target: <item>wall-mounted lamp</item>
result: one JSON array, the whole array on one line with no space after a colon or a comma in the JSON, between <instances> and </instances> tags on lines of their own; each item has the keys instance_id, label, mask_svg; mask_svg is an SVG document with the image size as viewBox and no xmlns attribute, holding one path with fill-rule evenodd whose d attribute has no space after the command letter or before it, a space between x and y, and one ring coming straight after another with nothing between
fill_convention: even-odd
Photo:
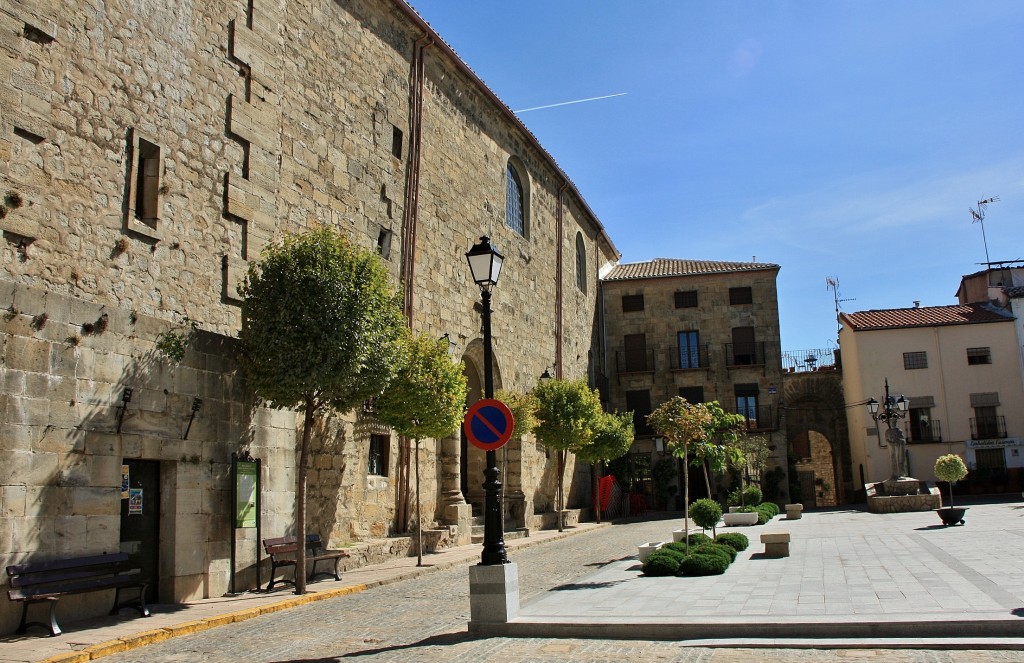
<instances>
[{"instance_id":1,"label":"wall-mounted lamp","mask_svg":"<svg viewBox=\"0 0 1024 663\"><path fill-rule=\"evenodd\" d=\"M197 412L202 408L202 399L195 397L192 402L191 409L191 415L185 432L183 438L187 440L193 422Z\"/></svg>"},{"instance_id":2,"label":"wall-mounted lamp","mask_svg":"<svg viewBox=\"0 0 1024 663\"><path fill-rule=\"evenodd\" d=\"M127 408L127 404L131 401L133 392L132 388L124 388L122 395L122 405L118 407L118 411L116 432L119 434L121 433L122 424L125 412Z\"/></svg>"},{"instance_id":3,"label":"wall-mounted lamp","mask_svg":"<svg viewBox=\"0 0 1024 663\"><path fill-rule=\"evenodd\" d=\"M540 383L545 383L554 378L549 371L550 367L546 367L543 372L538 379Z\"/></svg>"}]
</instances>

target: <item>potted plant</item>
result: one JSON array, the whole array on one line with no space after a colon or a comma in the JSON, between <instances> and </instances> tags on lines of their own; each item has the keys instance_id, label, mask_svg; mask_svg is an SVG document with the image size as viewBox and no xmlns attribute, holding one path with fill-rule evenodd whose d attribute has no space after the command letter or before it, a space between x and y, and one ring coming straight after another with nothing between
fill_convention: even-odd
<instances>
[{"instance_id":1,"label":"potted plant","mask_svg":"<svg viewBox=\"0 0 1024 663\"><path fill-rule=\"evenodd\" d=\"M952 487L954 483L962 479L967 475L968 471L962 458L955 454L946 454L938 458L935 463L934 472L937 480L949 482L949 507L936 509L944 525L964 524L964 515L967 508L957 508L953 507Z\"/></svg>"}]
</instances>

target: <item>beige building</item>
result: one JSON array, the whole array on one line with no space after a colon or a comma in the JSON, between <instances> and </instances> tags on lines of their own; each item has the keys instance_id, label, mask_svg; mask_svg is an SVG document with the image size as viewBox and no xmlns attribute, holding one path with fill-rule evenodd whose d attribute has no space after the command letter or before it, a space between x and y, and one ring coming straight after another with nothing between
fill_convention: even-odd
<instances>
[{"instance_id":1,"label":"beige building","mask_svg":"<svg viewBox=\"0 0 1024 663\"><path fill-rule=\"evenodd\" d=\"M773 452L767 467L777 478L774 500L788 501L786 436L780 410L782 381L780 336L776 282L779 266L774 264L670 259L658 259L646 262L617 265L602 277L601 285L609 372L609 409L634 412L637 440L632 450L641 461L634 465L639 476L628 482L651 502L654 490L652 479L643 472L661 459L645 416L671 397L682 396L692 403L718 401L725 410L746 415L748 431L765 435ZM702 496L706 491L700 470L691 470L691 499Z\"/></svg>"},{"instance_id":2,"label":"beige building","mask_svg":"<svg viewBox=\"0 0 1024 663\"><path fill-rule=\"evenodd\" d=\"M233 359L241 309L236 284L272 237L322 224L342 229L358 244L380 252L401 291L413 330L453 339L470 381L471 401L480 397L482 379L479 295L463 254L485 233L505 253L505 264L494 294L495 387L527 391L548 365L561 377L593 377L599 369L598 271L618 260L618 252L581 194L535 138L411 8L400 0L100 3L97 7L72 0L0 0L0 254L0 333L0 554L3 564L119 550L133 552L153 582L152 600L177 601L224 594L235 571L240 589L254 586L257 530L233 526L231 458L251 456L261 461L261 536L281 536L293 531L297 424L295 413L264 409L255 404ZM309 528L335 546L398 535L408 499L409 448L361 410L324 421L310 474ZM436 545L469 541L472 507L482 500L482 454L455 437L422 443L424 514ZM555 486L553 462L529 439L511 441L501 452L507 529L538 527L550 520ZM182 328L185 316L198 325L199 335L179 365L155 350L160 335ZM110 607L90 594L60 607L85 617ZM0 632L14 629L17 606L2 602ZM391 538L380 551L405 553L409 542ZM584 502L583 483L570 489L570 506Z\"/></svg>"},{"instance_id":3,"label":"beige building","mask_svg":"<svg viewBox=\"0 0 1024 663\"><path fill-rule=\"evenodd\" d=\"M891 474L891 463L884 433L870 416L865 404L871 397L882 403L886 380L893 396L909 399L907 416L898 423L906 437L910 477L934 482L933 464L938 456L953 452L964 457L970 470L963 489L972 492L1020 491L1020 474L1024 465L1024 394L1015 326L1020 323L1006 310L986 304L963 305L865 311L841 315L840 343L842 350L844 388L855 476L861 485L886 480Z\"/></svg>"}]
</instances>

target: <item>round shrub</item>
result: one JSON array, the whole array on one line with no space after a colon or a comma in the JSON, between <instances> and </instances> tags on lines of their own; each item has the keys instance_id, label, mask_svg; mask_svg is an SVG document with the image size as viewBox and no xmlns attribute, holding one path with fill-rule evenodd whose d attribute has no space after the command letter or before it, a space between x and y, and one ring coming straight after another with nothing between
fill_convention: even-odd
<instances>
[{"instance_id":1,"label":"round shrub","mask_svg":"<svg viewBox=\"0 0 1024 663\"><path fill-rule=\"evenodd\" d=\"M773 502L765 502L758 506L769 510L773 515L778 515L780 512L778 505Z\"/></svg>"},{"instance_id":2,"label":"round shrub","mask_svg":"<svg viewBox=\"0 0 1024 663\"><path fill-rule=\"evenodd\" d=\"M763 499L763 494L759 486L755 485L751 485L743 488L743 498L746 504L755 506L761 503Z\"/></svg>"},{"instance_id":3,"label":"round shrub","mask_svg":"<svg viewBox=\"0 0 1024 663\"><path fill-rule=\"evenodd\" d=\"M765 524L771 520L777 514L772 512L770 508L765 507L765 505L760 505L754 508L758 514L758 524Z\"/></svg>"},{"instance_id":4,"label":"round shrub","mask_svg":"<svg viewBox=\"0 0 1024 663\"><path fill-rule=\"evenodd\" d=\"M725 555L721 556L710 554L693 554L685 559L679 568L679 574L689 576L699 576L718 575L723 574L728 567L730 563Z\"/></svg>"},{"instance_id":5,"label":"round shrub","mask_svg":"<svg viewBox=\"0 0 1024 663\"><path fill-rule=\"evenodd\" d=\"M691 555L710 555L724 557L730 564L738 553L730 547L719 544L709 543L697 547L691 550Z\"/></svg>"},{"instance_id":6,"label":"round shrub","mask_svg":"<svg viewBox=\"0 0 1024 663\"><path fill-rule=\"evenodd\" d=\"M709 543L713 540L708 535L701 533L692 533L694 534L689 534L687 538L691 549L695 546L698 546L707 543Z\"/></svg>"},{"instance_id":7,"label":"round shrub","mask_svg":"<svg viewBox=\"0 0 1024 663\"><path fill-rule=\"evenodd\" d=\"M650 554L644 563L642 569L643 573L648 576L667 576L676 575L680 568L680 559L673 553L659 549Z\"/></svg>"},{"instance_id":8,"label":"round shrub","mask_svg":"<svg viewBox=\"0 0 1024 663\"><path fill-rule=\"evenodd\" d=\"M658 552L663 552L672 556L681 561L686 555L684 544L680 542L673 542L664 545L658 549Z\"/></svg>"},{"instance_id":9,"label":"round shrub","mask_svg":"<svg viewBox=\"0 0 1024 663\"><path fill-rule=\"evenodd\" d=\"M747 536L741 533L731 532L720 534L716 537L715 542L729 546L738 552L741 551L746 550L749 545L749 540Z\"/></svg>"},{"instance_id":10,"label":"round shrub","mask_svg":"<svg viewBox=\"0 0 1024 663\"><path fill-rule=\"evenodd\" d=\"M695 523L699 526L705 529L711 529L716 527L722 515L722 509L718 503L708 498L702 498L693 503L690 507L689 512Z\"/></svg>"}]
</instances>

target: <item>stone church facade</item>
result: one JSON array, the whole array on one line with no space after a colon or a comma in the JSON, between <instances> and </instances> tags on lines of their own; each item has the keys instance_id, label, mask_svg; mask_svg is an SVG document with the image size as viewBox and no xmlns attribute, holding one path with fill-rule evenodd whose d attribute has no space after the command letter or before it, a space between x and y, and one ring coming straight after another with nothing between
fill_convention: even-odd
<instances>
[{"instance_id":1,"label":"stone church facade","mask_svg":"<svg viewBox=\"0 0 1024 663\"><path fill-rule=\"evenodd\" d=\"M478 291L463 255L484 234L506 255L494 302L495 387L525 392L550 365L560 377L599 379L605 363L596 325L599 269L619 260L617 249L574 185L535 138L403 0L226 0L222 2L0 0L0 260L0 510L0 555L5 563L124 550L148 557L156 600L169 603L227 593L234 569L239 588L253 587L258 543L256 529L234 527L232 455L261 460L261 536L281 536L293 532L297 416L257 406L233 360L240 319L239 281L268 240L322 224L341 229L357 244L380 252L401 294L413 330L453 339L470 381L470 401L480 397L483 370ZM395 535L409 448L374 421L371 407L323 421L310 474L310 528L336 546ZM423 515L444 543L468 543L473 502L482 501L482 454L455 437L421 444ZM540 527L553 507L553 461L530 439L510 441L502 453L507 529ZM156 345L165 334L189 329L193 321L198 330L181 363L169 361ZM78 616L102 613L106 603L89 596L60 603ZM0 630L13 630L17 609L4 600ZM587 481L577 481L570 492L570 505L583 506Z\"/></svg>"}]
</instances>

